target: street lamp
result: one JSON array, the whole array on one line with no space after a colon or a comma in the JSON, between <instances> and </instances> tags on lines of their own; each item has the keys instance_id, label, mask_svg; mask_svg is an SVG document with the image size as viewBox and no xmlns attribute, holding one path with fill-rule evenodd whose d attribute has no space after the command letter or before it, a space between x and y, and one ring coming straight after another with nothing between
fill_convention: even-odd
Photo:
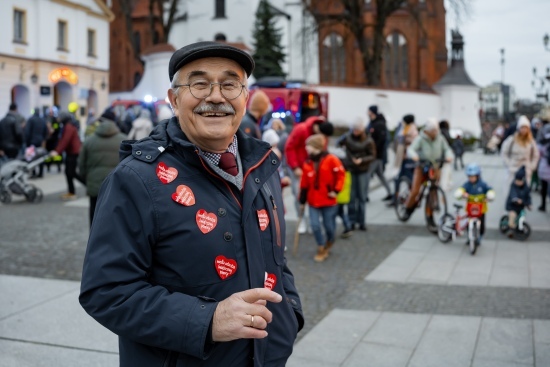
<instances>
[{"instance_id":1,"label":"street lamp","mask_svg":"<svg viewBox=\"0 0 550 367\"><path fill-rule=\"evenodd\" d=\"M32 84L36 84L38 81L38 75L37 77L36 73L33 73L30 78L30 79L32 83Z\"/></svg>"},{"instance_id":2,"label":"street lamp","mask_svg":"<svg viewBox=\"0 0 550 367\"><path fill-rule=\"evenodd\" d=\"M546 33L543 38L543 42L546 50L549 51L550 51L550 48L548 46L550 41L550 37L548 33Z\"/></svg>"}]
</instances>

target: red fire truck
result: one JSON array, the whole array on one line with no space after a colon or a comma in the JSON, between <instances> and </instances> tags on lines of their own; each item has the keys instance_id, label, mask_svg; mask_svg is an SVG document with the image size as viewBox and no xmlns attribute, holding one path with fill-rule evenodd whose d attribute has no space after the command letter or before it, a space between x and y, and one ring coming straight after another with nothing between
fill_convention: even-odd
<instances>
[{"instance_id":1,"label":"red fire truck","mask_svg":"<svg viewBox=\"0 0 550 367\"><path fill-rule=\"evenodd\" d=\"M311 116L323 116L328 119L328 93L318 91L313 88L302 81L291 81L276 77L259 78L250 88L252 94L257 90L261 90L266 93L270 100L273 107L271 118L281 118L288 125L290 120L294 123L299 123L304 121Z\"/></svg>"}]
</instances>

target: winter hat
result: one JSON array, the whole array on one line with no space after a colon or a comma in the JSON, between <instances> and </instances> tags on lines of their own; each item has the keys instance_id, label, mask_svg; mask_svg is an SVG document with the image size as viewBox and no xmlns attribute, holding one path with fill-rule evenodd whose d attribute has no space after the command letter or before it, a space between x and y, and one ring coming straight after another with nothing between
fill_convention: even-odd
<instances>
[{"instance_id":1,"label":"winter hat","mask_svg":"<svg viewBox=\"0 0 550 367\"><path fill-rule=\"evenodd\" d=\"M517 127L518 131L521 127L526 126L530 128L530 123L528 118L524 115L522 115L518 120Z\"/></svg>"},{"instance_id":2,"label":"winter hat","mask_svg":"<svg viewBox=\"0 0 550 367\"><path fill-rule=\"evenodd\" d=\"M413 123L415 119L414 115L410 114L403 116L403 121L407 124Z\"/></svg>"},{"instance_id":3,"label":"winter hat","mask_svg":"<svg viewBox=\"0 0 550 367\"><path fill-rule=\"evenodd\" d=\"M61 123L72 122L73 118L72 114L68 113L70 112L63 111L59 113L59 120Z\"/></svg>"},{"instance_id":4,"label":"winter hat","mask_svg":"<svg viewBox=\"0 0 550 367\"><path fill-rule=\"evenodd\" d=\"M325 136L322 134L316 134L312 135L306 139L306 145L308 145L320 151L324 151L325 149Z\"/></svg>"},{"instance_id":5,"label":"winter hat","mask_svg":"<svg viewBox=\"0 0 550 367\"><path fill-rule=\"evenodd\" d=\"M248 108L249 112L257 113L262 116L268 111L270 102L269 98L265 92L258 90L251 96L250 101Z\"/></svg>"},{"instance_id":6,"label":"winter hat","mask_svg":"<svg viewBox=\"0 0 550 367\"><path fill-rule=\"evenodd\" d=\"M439 125L436 119L432 117L428 119L425 125L424 130L427 131L439 130Z\"/></svg>"},{"instance_id":7,"label":"winter hat","mask_svg":"<svg viewBox=\"0 0 550 367\"><path fill-rule=\"evenodd\" d=\"M373 105L369 106L368 110L373 113L373 114L378 115L378 109L377 105Z\"/></svg>"},{"instance_id":8,"label":"winter hat","mask_svg":"<svg viewBox=\"0 0 550 367\"><path fill-rule=\"evenodd\" d=\"M101 118L104 119L110 120L112 121L116 121L116 117L114 113L111 108L108 108L102 113Z\"/></svg>"},{"instance_id":9,"label":"winter hat","mask_svg":"<svg viewBox=\"0 0 550 367\"><path fill-rule=\"evenodd\" d=\"M268 143L272 146L276 146L279 143L280 139L279 135L277 133L274 129L268 129L263 133L262 138L262 140Z\"/></svg>"},{"instance_id":10,"label":"winter hat","mask_svg":"<svg viewBox=\"0 0 550 367\"><path fill-rule=\"evenodd\" d=\"M519 170L515 173L515 179L518 180L524 180L526 175L525 168L525 166L521 166Z\"/></svg>"},{"instance_id":11,"label":"winter hat","mask_svg":"<svg viewBox=\"0 0 550 367\"><path fill-rule=\"evenodd\" d=\"M355 130L364 130L365 128L365 124L364 120L360 117L356 117L351 125L351 128Z\"/></svg>"},{"instance_id":12,"label":"winter hat","mask_svg":"<svg viewBox=\"0 0 550 367\"><path fill-rule=\"evenodd\" d=\"M327 121L325 122L321 122L317 125L319 125L319 129L322 134L326 136L332 136L334 131L334 129L333 124Z\"/></svg>"}]
</instances>

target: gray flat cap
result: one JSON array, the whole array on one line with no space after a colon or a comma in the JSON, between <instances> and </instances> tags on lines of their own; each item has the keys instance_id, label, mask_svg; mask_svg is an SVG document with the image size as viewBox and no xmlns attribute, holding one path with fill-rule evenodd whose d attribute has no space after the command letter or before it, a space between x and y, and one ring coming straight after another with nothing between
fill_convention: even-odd
<instances>
[{"instance_id":1,"label":"gray flat cap","mask_svg":"<svg viewBox=\"0 0 550 367\"><path fill-rule=\"evenodd\" d=\"M224 43L205 41L187 45L174 52L169 63L169 79L172 81L174 74L182 67L188 63L202 58L213 57L220 57L233 60L243 67L243 68L249 77L252 73L255 65L253 58L246 52L237 48Z\"/></svg>"}]
</instances>

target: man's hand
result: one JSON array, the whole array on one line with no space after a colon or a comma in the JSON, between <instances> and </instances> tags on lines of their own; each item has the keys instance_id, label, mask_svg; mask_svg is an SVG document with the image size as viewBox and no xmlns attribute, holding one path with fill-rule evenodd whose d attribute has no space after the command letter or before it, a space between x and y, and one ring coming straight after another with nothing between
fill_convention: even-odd
<instances>
[{"instance_id":1,"label":"man's hand","mask_svg":"<svg viewBox=\"0 0 550 367\"><path fill-rule=\"evenodd\" d=\"M303 173L301 168L299 167L298 167L293 170L294 174L296 177L297 178L301 178L302 174Z\"/></svg>"},{"instance_id":2,"label":"man's hand","mask_svg":"<svg viewBox=\"0 0 550 367\"><path fill-rule=\"evenodd\" d=\"M51 152L50 150L49 156L54 157L58 156L59 154L57 151L53 150Z\"/></svg>"},{"instance_id":3,"label":"man's hand","mask_svg":"<svg viewBox=\"0 0 550 367\"><path fill-rule=\"evenodd\" d=\"M267 337L267 332L264 330L272 320L272 314L266 307L267 301L278 303L282 301L282 296L275 292L265 288L256 288L234 294L219 303L214 313L212 327L212 339L216 342L225 342L240 339L258 339Z\"/></svg>"},{"instance_id":4,"label":"man's hand","mask_svg":"<svg viewBox=\"0 0 550 367\"><path fill-rule=\"evenodd\" d=\"M354 164L356 165L360 165L362 161L362 158L352 158Z\"/></svg>"},{"instance_id":5,"label":"man's hand","mask_svg":"<svg viewBox=\"0 0 550 367\"><path fill-rule=\"evenodd\" d=\"M415 162L418 162L419 161L419 157L417 156L414 156L410 157L411 160Z\"/></svg>"},{"instance_id":6,"label":"man's hand","mask_svg":"<svg viewBox=\"0 0 550 367\"><path fill-rule=\"evenodd\" d=\"M336 198L338 194L334 191L330 191L328 194L329 197L332 198Z\"/></svg>"},{"instance_id":7,"label":"man's hand","mask_svg":"<svg viewBox=\"0 0 550 367\"><path fill-rule=\"evenodd\" d=\"M445 157L445 162L447 163L451 163L452 162L452 158L447 157L446 159Z\"/></svg>"}]
</instances>

